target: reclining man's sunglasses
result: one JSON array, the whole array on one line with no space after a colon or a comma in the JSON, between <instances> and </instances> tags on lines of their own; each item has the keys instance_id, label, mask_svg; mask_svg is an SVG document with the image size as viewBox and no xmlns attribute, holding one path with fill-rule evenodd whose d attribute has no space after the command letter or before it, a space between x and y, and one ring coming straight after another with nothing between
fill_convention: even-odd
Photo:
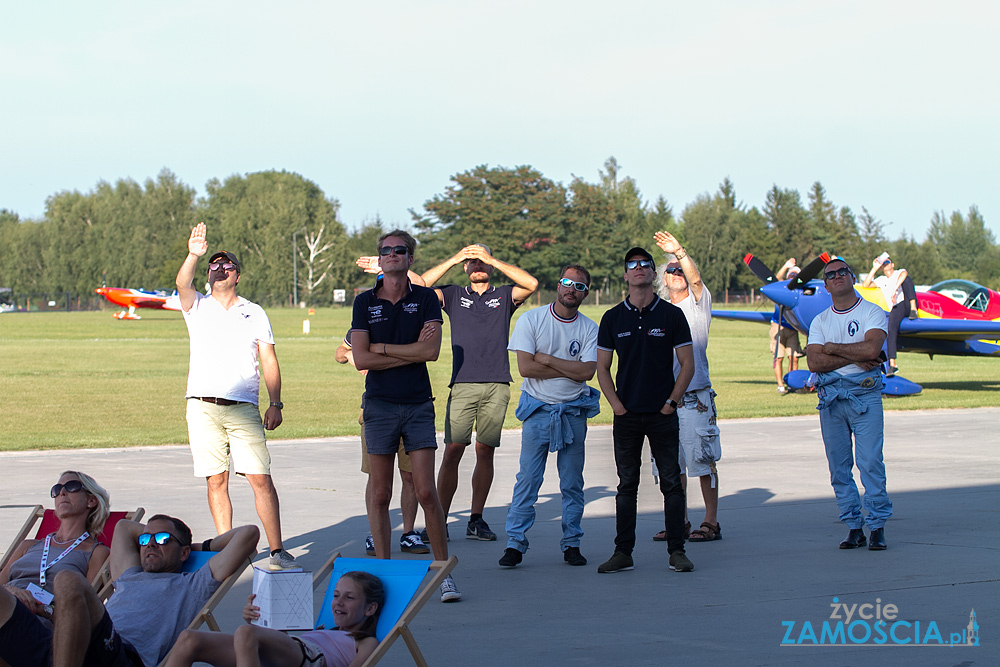
<instances>
[{"instance_id":1,"label":"reclining man's sunglasses","mask_svg":"<svg viewBox=\"0 0 1000 667\"><path fill-rule=\"evenodd\" d=\"M168 532L159 532L154 534L146 533L140 534L138 537L138 543L140 547L148 546L151 540L155 541L156 544L162 546L167 544L172 539L178 542L179 545L186 546L179 539Z\"/></svg>"}]
</instances>

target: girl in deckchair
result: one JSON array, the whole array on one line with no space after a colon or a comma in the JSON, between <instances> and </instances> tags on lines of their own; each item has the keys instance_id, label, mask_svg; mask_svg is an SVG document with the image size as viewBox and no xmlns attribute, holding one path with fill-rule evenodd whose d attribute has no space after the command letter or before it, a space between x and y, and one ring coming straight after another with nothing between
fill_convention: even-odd
<instances>
[{"instance_id":1,"label":"girl in deckchair","mask_svg":"<svg viewBox=\"0 0 1000 667\"><path fill-rule=\"evenodd\" d=\"M109 515L110 494L88 475L68 470L50 490L50 495L54 500L54 512L60 523L57 530L41 539L26 539L14 549L9 563L0 574L0 580L5 590L36 615L46 619L51 616L50 597L55 577L62 570L73 570L93 581L110 554L110 550L97 540Z\"/></svg>"},{"instance_id":2,"label":"girl in deckchair","mask_svg":"<svg viewBox=\"0 0 1000 667\"><path fill-rule=\"evenodd\" d=\"M375 630L385 596L382 581L367 572L353 571L344 574L336 583L331 608L338 627L334 630L315 630L293 637L281 631L251 625L241 626L234 635L188 630L182 633L167 659L166 667L189 667L196 662L206 662L217 667L274 665L280 667L356 667L364 663L378 645ZM259 618L259 607L253 605L253 594L243 610L243 618L248 624Z\"/></svg>"}]
</instances>

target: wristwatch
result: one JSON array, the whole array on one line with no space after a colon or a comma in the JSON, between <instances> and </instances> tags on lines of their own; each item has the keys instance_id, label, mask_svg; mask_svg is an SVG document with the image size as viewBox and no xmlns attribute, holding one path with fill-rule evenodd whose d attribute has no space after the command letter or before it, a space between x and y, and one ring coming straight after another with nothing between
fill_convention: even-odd
<instances>
[{"instance_id":1,"label":"wristwatch","mask_svg":"<svg viewBox=\"0 0 1000 667\"><path fill-rule=\"evenodd\" d=\"M269 403L271 407L275 407L282 411L283 408L283 402L279 401L277 402L273 402L273 401Z\"/></svg>"},{"instance_id":2,"label":"wristwatch","mask_svg":"<svg viewBox=\"0 0 1000 667\"><path fill-rule=\"evenodd\" d=\"M675 410L677 409L678 405L677 401L676 401L672 399L668 399L667 404L669 405Z\"/></svg>"}]
</instances>

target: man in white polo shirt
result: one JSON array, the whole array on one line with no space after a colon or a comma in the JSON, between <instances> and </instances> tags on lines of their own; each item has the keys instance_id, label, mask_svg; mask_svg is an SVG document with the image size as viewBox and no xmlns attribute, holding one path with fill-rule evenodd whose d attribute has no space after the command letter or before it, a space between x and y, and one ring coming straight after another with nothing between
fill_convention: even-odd
<instances>
[{"instance_id":1,"label":"man in white polo shirt","mask_svg":"<svg viewBox=\"0 0 1000 667\"><path fill-rule=\"evenodd\" d=\"M218 534L231 530L233 509L228 490L231 455L236 474L244 475L253 489L256 507L269 544L271 570L296 567L293 556L282 548L278 498L269 470L270 458L266 446L265 429L273 430L282 423L281 380L269 319L261 307L237 295L236 290L240 277L240 265L234 253L223 251L211 255L208 278L211 292L208 296L198 293L193 285L198 262L208 250L206 224L200 223L192 229L188 244L188 253L177 275L176 283L182 311L190 336L190 366L186 393L188 429L196 476L207 479L209 506ZM261 420L258 401L261 372L270 398L270 405Z\"/></svg>"}]
</instances>

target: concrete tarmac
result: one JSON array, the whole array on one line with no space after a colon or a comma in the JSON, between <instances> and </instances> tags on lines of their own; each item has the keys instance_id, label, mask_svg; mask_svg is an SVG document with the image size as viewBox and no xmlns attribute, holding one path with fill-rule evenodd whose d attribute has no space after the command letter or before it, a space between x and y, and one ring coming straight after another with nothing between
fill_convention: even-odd
<instances>
[{"instance_id":1,"label":"concrete tarmac","mask_svg":"<svg viewBox=\"0 0 1000 667\"><path fill-rule=\"evenodd\" d=\"M450 523L450 551L460 559L454 576L465 599L458 603L429 602L411 627L430 665L645 665L705 663L715 665L1000 665L1000 408L886 413L885 462L894 515L886 527L888 551L837 549L847 530L839 521L816 417L721 421L723 449L720 512L723 540L686 546L696 570L681 574L669 570L665 545L650 539L663 526L662 497L646 471L640 487L635 570L601 575L595 569L613 553L615 474L610 427L590 428L587 443L585 533L580 551L591 561L586 567L567 567L560 554L560 501L554 461L549 464L523 564L509 571L496 565L504 550L504 520L518 466L520 432L504 432L485 518L501 537L496 543L463 539L471 494L472 452L466 454ZM65 468L88 472L111 491L113 509L146 508L146 516L167 512L188 521L198 542L214 534L202 480L192 477L190 454L186 446L106 450L0 453L4 484L0 490L0 548L6 548L33 504L50 505L48 490ZM318 568L332 551L363 558L367 529L358 437L271 442L272 472L280 497L285 545L306 569ZM234 631L251 586L248 570L216 614L224 631ZM236 523L258 523L248 483L235 478L231 486ZM382 665L413 665L404 643L397 641ZM694 527L702 521L703 507L697 485L691 485L690 514ZM952 646L964 641L974 608L981 646ZM395 503L393 545L398 544L399 512Z\"/></svg>"}]
</instances>

